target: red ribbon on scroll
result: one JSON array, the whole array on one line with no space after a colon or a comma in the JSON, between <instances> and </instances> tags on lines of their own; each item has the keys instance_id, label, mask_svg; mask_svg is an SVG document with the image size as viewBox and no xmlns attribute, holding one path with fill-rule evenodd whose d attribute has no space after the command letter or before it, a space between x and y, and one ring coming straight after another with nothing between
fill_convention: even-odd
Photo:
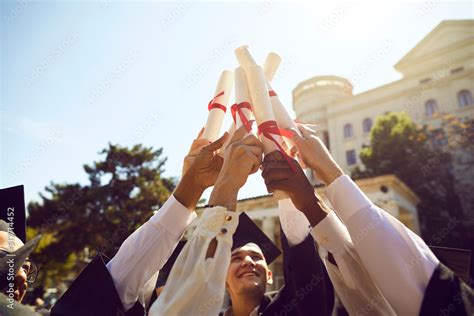
<instances>
[{"instance_id":1,"label":"red ribbon on scroll","mask_svg":"<svg viewBox=\"0 0 474 316\"><path fill-rule=\"evenodd\" d=\"M220 96L224 95L224 91L223 91L218 94L210 101L208 105L208 109L209 111L215 108L223 110L225 113L226 111L226 106L223 105L214 101Z\"/></svg>"},{"instance_id":2,"label":"red ribbon on scroll","mask_svg":"<svg viewBox=\"0 0 474 316\"><path fill-rule=\"evenodd\" d=\"M242 108L245 108L251 111L252 111L251 104L247 102L242 102L237 104L237 103L232 105L231 108L231 113L235 124L237 123L236 120L236 114L238 114L241 120L247 131L247 132L251 132L253 120L249 121L245 115L242 111Z\"/></svg>"},{"instance_id":3,"label":"red ribbon on scroll","mask_svg":"<svg viewBox=\"0 0 474 316\"><path fill-rule=\"evenodd\" d=\"M269 93L269 95L270 97L277 96L277 95L274 90L270 90Z\"/></svg>"},{"instance_id":4,"label":"red ribbon on scroll","mask_svg":"<svg viewBox=\"0 0 474 316\"><path fill-rule=\"evenodd\" d=\"M290 131L284 130L279 128L276 121L268 121L261 123L258 127L258 135L263 134L267 138L274 142L277 147L280 151L294 173L297 169L295 168L286 152L278 142L273 136L274 135L284 136L290 138L294 136Z\"/></svg>"}]
</instances>

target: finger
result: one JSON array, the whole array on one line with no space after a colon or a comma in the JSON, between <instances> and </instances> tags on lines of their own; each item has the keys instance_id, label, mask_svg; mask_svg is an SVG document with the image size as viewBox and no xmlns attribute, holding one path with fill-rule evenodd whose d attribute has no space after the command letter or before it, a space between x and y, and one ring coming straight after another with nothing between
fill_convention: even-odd
<instances>
[{"instance_id":1,"label":"finger","mask_svg":"<svg viewBox=\"0 0 474 316\"><path fill-rule=\"evenodd\" d=\"M254 134L246 136L242 141L242 144L247 145L251 145L256 146L263 147L262 143Z\"/></svg>"},{"instance_id":2,"label":"finger","mask_svg":"<svg viewBox=\"0 0 474 316\"><path fill-rule=\"evenodd\" d=\"M243 125L235 131L230 142L228 143L230 144L234 143L240 140L242 140L247 132L244 125Z\"/></svg>"},{"instance_id":3,"label":"finger","mask_svg":"<svg viewBox=\"0 0 474 316\"><path fill-rule=\"evenodd\" d=\"M198 152L199 154L200 149L209 144L211 143L209 141L205 139L200 138L194 140L189 151L188 155L196 155Z\"/></svg>"},{"instance_id":4,"label":"finger","mask_svg":"<svg viewBox=\"0 0 474 316\"><path fill-rule=\"evenodd\" d=\"M273 181L266 184L267 188L267 191L271 193L278 190L281 191L285 192L285 193L290 191L291 187L291 184L286 180L282 180L278 181Z\"/></svg>"},{"instance_id":5,"label":"finger","mask_svg":"<svg viewBox=\"0 0 474 316\"><path fill-rule=\"evenodd\" d=\"M260 159L261 159L263 152L263 150L261 146L257 145L240 145L243 149L250 152L256 156L260 157Z\"/></svg>"},{"instance_id":6,"label":"finger","mask_svg":"<svg viewBox=\"0 0 474 316\"><path fill-rule=\"evenodd\" d=\"M226 131L220 138L208 145L203 148L208 151L213 152L217 150L222 147L222 146L225 142L228 136L228 134Z\"/></svg>"},{"instance_id":7,"label":"finger","mask_svg":"<svg viewBox=\"0 0 474 316\"><path fill-rule=\"evenodd\" d=\"M291 178L292 174L291 170L285 169L272 169L271 172L266 173L265 177L264 178L265 184L272 183L270 182L276 181L287 180Z\"/></svg>"},{"instance_id":8,"label":"finger","mask_svg":"<svg viewBox=\"0 0 474 316\"><path fill-rule=\"evenodd\" d=\"M261 156L257 156L252 153L253 152L248 151L246 157L252 162L252 166L250 169L249 174L251 174L257 171L259 168L261 164L262 160L261 161Z\"/></svg>"},{"instance_id":9,"label":"finger","mask_svg":"<svg viewBox=\"0 0 474 316\"><path fill-rule=\"evenodd\" d=\"M298 128L303 136L303 137L308 138L313 135L316 136L317 132L314 130L308 127L304 124L299 123L297 124Z\"/></svg>"},{"instance_id":10,"label":"finger","mask_svg":"<svg viewBox=\"0 0 474 316\"><path fill-rule=\"evenodd\" d=\"M282 161L266 162L265 159L262 165L263 167L262 175L264 178L268 175L267 174L272 172L272 170L285 169L290 169L287 162L286 161Z\"/></svg>"},{"instance_id":11,"label":"finger","mask_svg":"<svg viewBox=\"0 0 474 316\"><path fill-rule=\"evenodd\" d=\"M198 134L197 139L200 139L204 132L205 128L206 127L202 127L199 133Z\"/></svg>"}]
</instances>

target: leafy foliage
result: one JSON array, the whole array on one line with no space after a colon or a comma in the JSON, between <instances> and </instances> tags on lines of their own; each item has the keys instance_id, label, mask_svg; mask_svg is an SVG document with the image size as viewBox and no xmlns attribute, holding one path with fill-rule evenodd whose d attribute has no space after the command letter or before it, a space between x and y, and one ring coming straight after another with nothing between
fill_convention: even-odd
<instances>
[{"instance_id":1,"label":"leafy foliage","mask_svg":"<svg viewBox=\"0 0 474 316\"><path fill-rule=\"evenodd\" d=\"M112 256L123 241L128 236L151 216L153 211L159 209L169 196L175 185L174 179L162 178L163 169L166 159L161 158L162 149L155 150L139 145L129 148L110 144L107 148L101 151L102 160L83 166L90 182L84 185L78 183L66 184L51 184L45 188L46 194L40 194L41 202L31 202L28 207L29 215L27 222L29 237L41 233L43 237L32 258L40 264L39 284L45 287L56 286L66 279L74 279L90 257L99 252Z\"/></svg>"},{"instance_id":2,"label":"leafy foliage","mask_svg":"<svg viewBox=\"0 0 474 316\"><path fill-rule=\"evenodd\" d=\"M463 228L459 225L447 228L451 218L455 217L462 222L463 214L459 200L454 188L454 181L451 155L442 148L432 146L430 142L431 136L426 126L420 127L416 125L406 113L389 113L378 117L370 133L370 145L361 149L360 158L366 170L357 169L353 171L352 176L356 178L367 177L393 173L403 181L420 197L421 201L418 207L422 234L425 240L430 244L450 246L463 246ZM446 232L440 237L442 231Z\"/></svg>"}]
</instances>

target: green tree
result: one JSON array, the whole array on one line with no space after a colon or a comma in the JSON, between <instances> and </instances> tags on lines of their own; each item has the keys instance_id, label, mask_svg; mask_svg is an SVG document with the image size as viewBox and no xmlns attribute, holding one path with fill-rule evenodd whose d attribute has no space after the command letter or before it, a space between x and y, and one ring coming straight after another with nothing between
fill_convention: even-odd
<instances>
[{"instance_id":1,"label":"green tree","mask_svg":"<svg viewBox=\"0 0 474 316\"><path fill-rule=\"evenodd\" d=\"M378 117L370 133L370 144L361 150L360 157L366 170L355 169L351 175L356 178L369 177L385 174L394 174L407 184L421 199L418 209L422 236L429 244L461 247L465 244L462 226L463 215L458 197L454 190L454 178L452 172L451 156L442 149L431 146L430 141L430 134L426 126L420 127L416 125L406 113L389 113Z\"/></svg>"},{"instance_id":2,"label":"green tree","mask_svg":"<svg viewBox=\"0 0 474 316\"><path fill-rule=\"evenodd\" d=\"M88 259L99 252L112 256L125 238L148 219L166 200L175 186L174 179L161 177L166 159L161 157L162 149L156 150L138 145L128 148L110 144L107 148L100 152L104 159L83 167L90 182L82 186L78 183L66 184L51 184L45 188L46 194L40 194L41 202L31 202L28 207L29 215L27 222L29 235L42 234L43 238L33 257L40 265L39 283L44 287L55 286L66 279L73 279L85 265Z\"/></svg>"}]
</instances>

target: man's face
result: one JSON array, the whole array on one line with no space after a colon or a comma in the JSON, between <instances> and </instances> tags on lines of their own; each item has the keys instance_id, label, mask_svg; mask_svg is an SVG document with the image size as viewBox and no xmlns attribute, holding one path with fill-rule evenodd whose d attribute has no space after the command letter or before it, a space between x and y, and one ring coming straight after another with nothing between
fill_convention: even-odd
<instances>
[{"instance_id":1,"label":"man's face","mask_svg":"<svg viewBox=\"0 0 474 316\"><path fill-rule=\"evenodd\" d=\"M15 283L14 292L14 300L21 302L26 293L28 285L27 280L27 273L26 271L27 267L23 267L18 270L15 276L14 285ZM2 231L0 231L0 251L4 251L10 253L18 249L25 244L19 239L15 236L10 236L13 237L11 244L9 244L9 233Z\"/></svg>"},{"instance_id":2,"label":"man's face","mask_svg":"<svg viewBox=\"0 0 474 316\"><path fill-rule=\"evenodd\" d=\"M252 292L257 295L263 295L266 290L266 285L272 283L272 273L269 269L261 249L256 244L250 243L238 248L234 249L231 256L231 261L228 269L226 281L227 287L231 295L236 295L252 293Z\"/></svg>"}]
</instances>

